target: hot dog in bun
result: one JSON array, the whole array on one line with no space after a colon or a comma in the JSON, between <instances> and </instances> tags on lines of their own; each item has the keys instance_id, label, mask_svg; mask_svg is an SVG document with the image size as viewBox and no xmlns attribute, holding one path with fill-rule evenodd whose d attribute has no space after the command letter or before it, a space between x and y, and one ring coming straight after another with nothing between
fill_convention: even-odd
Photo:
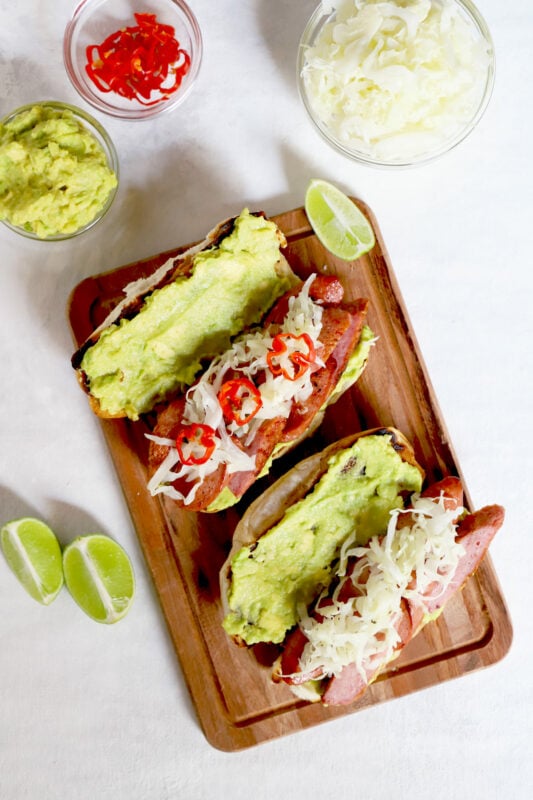
<instances>
[{"instance_id":1,"label":"hot dog in bun","mask_svg":"<svg viewBox=\"0 0 533 800\"><path fill-rule=\"evenodd\" d=\"M505 516L502 506L493 505L469 514L464 508L460 479L449 477L420 491L423 474L410 459L402 477L373 452L379 440L405 444L394 429L383 429L343 441L297 466L255 502L241 520L233 550L221 573L221 589L226 611L224 628L240 645L271 641L281 644L282 650L273 673L273 680L287 683L297 696L329 705L343 705L354 702L427 622L437 617L448 600L477 568ZM334 541L325 548L319 540L334 531ZM412 493L407 503L401 502L406 490ZM291 562L293 552L299 551L298 563ZM341 485L345 478L352 488Z\"/></svg>"},{"instance_id":2,"label":"hot dog in bun","mask_svg":"<svg viewBox=\"0 0 533 800\"><path fill-rule=\"evenodd\" d=\"M286 452L318 427L328 406L356 381L365 366L374 337L365 323L368 301L361 299L347 303L343 298L343 288L336 277L312 274L307 280L281 297L267 315L261 326L253 327L236 339L225 353L213 359L189 390L161 410L150 438L149 465L151 473L149 488L153 494L165 494L184 508L199 511L218 511L236 502L256 479L267 470L272 460Z\"/></svg>"}]
</instances>

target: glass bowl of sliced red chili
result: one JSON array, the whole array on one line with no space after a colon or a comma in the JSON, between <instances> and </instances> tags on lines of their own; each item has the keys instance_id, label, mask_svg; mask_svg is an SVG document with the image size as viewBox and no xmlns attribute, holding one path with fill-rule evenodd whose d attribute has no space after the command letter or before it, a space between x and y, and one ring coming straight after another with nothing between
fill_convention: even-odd
<instances>
[{"instance_id":1,"label":"glass bowl of sliced red chili","mask_svg":"<svg viewBox=\"0 0 533 800\"><path fill-rule=\"evenodd\" d=\"M202 58L202 37L196 18L186 3L176 0L83 0L75 11L65 31L63 53L66 70L75 88L85 100L100 111L122 119L137 120L148 119L176 108L189 94L197 77Z\"/></svg>"}]
</instances>

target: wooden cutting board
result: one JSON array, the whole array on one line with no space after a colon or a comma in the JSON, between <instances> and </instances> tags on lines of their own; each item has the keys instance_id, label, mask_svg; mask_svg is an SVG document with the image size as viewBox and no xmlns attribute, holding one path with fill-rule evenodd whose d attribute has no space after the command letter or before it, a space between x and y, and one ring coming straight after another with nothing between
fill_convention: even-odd
<instances>
[{"instance_id":1,"label":"wooden cutting board","mask_svg":"<svg viewBox=\"0 0 533 800\"><path fill-rule=\"evenodd\" d=\"M238 750L330 720L485 667L501 659L511 646L512 630L508 612L489 556L436 622L427 625L357 703L349 707L327 708L297 700L286 686L270 682L270 666L277 653L267 646L248 650L236 647L223 632L218 573L230 546L232 531L252 498L300 458L353 431L388 425L398 427L410 440L430 482L452 473L462 478L468 506L474 509L446 430L374 216L365 204L354 200L369 218L376 234L376 247L356 262L347 263L330 256L312 232L302 207L273 218L288 238L287 256L294 270L304 279L312 270L340 276L348 298L370 298L369 324L380 340L373 349L367 369L355 387L329 409L320 431L296 452L278 462L270 477L261 480L237 506L219 514L197 514L177 509L165 498L152 498L146 489L147 421L102 421L102 426L160 602L200 723L210 744L225 751ZM83 280L71 294L68 313L75 341L80 344L119 300L124 284L147 274L186 247L181 248Z\"/></svg>"}]
</instances>

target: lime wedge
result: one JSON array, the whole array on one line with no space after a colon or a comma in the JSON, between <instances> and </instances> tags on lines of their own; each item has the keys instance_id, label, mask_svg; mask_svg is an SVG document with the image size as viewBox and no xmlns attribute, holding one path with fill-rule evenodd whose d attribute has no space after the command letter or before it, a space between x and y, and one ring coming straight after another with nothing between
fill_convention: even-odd
<instances>
[{"instance_id":1,"label":"lime wedge","mask_svg":"<svg viewBox=\"0 0 533 800\"><path fill-rule=\"evenodd\" d=\"M131 562L122 547L109 537L99 534L90 534L79 537L66 547L63 554L63 567L67 588L76 602L92 619L105 624L112 624L124 617L132 603L135 590L135 581Z\"/></svg>"},{"instance_id":2,"label":"lime wedge","mask_svg":"<svg viewBox=\"0 0 533 800\"><path fill-rule=\"evenodd\" d=\"M317 237L327 250L340 259L348 261L354 260L370 250L375 244L374 232L368 220L351 199L335 186L324 180L312 179L307 189L305 199L305 210L310 223Z\"/></svg>"},{"instance_id":3,"label":"lime wedge","mask_svg":"<svg viewBox=\"0 0 533 800\"><path fill-rule=\"evenodd\" d=\"M60 545L53 531L44 523L37 519L26 517L6 523L0 531L0 540L2 549L9 566L22 585L33 599L45 605L50 604L58 594L63 584L63 571Z\"/></svg>"}]
</instances>

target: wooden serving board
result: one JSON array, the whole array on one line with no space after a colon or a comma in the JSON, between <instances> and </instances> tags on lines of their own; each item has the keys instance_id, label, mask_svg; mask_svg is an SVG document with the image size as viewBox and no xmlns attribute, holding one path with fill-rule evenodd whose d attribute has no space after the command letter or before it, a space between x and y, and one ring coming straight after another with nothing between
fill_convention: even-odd
<instances>
[{"instance_id":1,"label":"wooden serving board","mask_svg":"<svg viewBox=\"0 0 533 800\"><path fill-rule=\"evenodd\" d=\"M355 431L389 425L397 427L412 441L418 461L424 466L429 482L448 474L461 475L374 216L365 204L355 200L370 220L376 233L376 247L356 262L347 263L330 256L313 233L302 208L273 217L288 239L287 258L302 279L314 270L340 276L348 298L370 298L369 324L380 340L373 349L367 369L355 387L329 409L320 431L294 453L277 463L270 477L262 479L237 506L219 514L197 514L177 509L165 498L152 498L146 489L147 421L101 421L104 431L182 669L205 735L213 746L226 751L238 750L330 720L488 666L502 658L510 647L513 629L490 558L486 557L477 573L448 605L437 621L427 625L355 705L331 709L297 700L286 686L270 682L270 666L276 654L268 646L246 650L235 646L223 632L218 573L228 551L235 526L252 498L300 458L323 448L327 443ZM185 247L87 279L72 292L68 312L74 338L79 345L119 300L124 284L147 274ZM465 487L467 506L475 508Z\"/></svg>"}]
</instances>

